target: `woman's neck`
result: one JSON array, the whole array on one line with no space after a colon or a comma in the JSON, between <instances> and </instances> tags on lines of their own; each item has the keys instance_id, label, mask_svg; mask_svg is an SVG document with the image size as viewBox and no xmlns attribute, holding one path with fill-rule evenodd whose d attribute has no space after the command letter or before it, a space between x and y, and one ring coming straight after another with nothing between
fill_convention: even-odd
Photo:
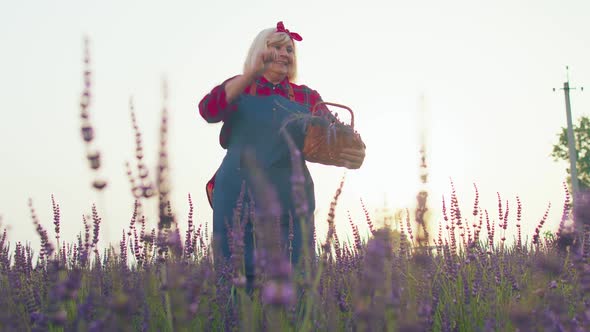
<instances>
[{"instance_id":1,"label":"woman's neck","mask_svg":"<svg viewBox=\"0 0 590 332\"><path fill-rule=\"evenodd\" d=\"M276 85L277 84L281 83L286 77L285 75L281 75L267 72L263 75L267 81L268 80L271 83Z\"/></svg>"}]
</instances>

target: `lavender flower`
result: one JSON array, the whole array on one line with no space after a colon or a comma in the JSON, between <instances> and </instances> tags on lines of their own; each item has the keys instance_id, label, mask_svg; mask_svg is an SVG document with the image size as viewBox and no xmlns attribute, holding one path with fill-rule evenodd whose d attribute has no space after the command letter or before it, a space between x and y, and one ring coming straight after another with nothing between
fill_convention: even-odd
<instances>
[{"instance_id":1,"label":"lavender flower","mask_svg":"<svg viewBox=\"0 0 590 332\"><path fill-rule=\"evenodd\" d=\"M54 249L53 245L50 242L48 238L47 232L42 225L41 225L34 209L32 199L29 199L29 205L31 216L33 220L34 225L36 226L36 230L38 234L41 238L41 242L42 248L40 254L40 258L42 261L46 258L49 259L53 253Z\"/></svg>"},{"instance_id":2,"label":"lavender flower","mask_svg":"<svg viewBox=\"0 0 590 332\"><path fill-rule=\"evenodd\" d=\"M154 191L153 186L149 179L149 173L145 164L143 160L144 155L143 152L142 138L137 122L134 108L133 101L130 97L129 105L130 113L131 117L132 125L135 135L136 152L135 156L137 163L137 173L139 178L137 182L139 184L136 188L140 191L143 198L149 198L154 195ZM133 184L137 183L134 180Z\"/></svg>"},{"instance_id":3,"label":"lavender flower","mask_svg":"<svg viewBox=\"0 0 590 332\"><path fill-rule=\"evenodd\" d=\"M385 270L391 263L393 256L393 250L390 230L383 228L377 231L375 236L368 241L366 248L366 252L365 259L363 263L362 275L357 288L356 301L354 304L356 314L360 320L360 324L371 330L375 330L384 325L383 319L378 317L378 313L384 311L387 300L383 295L386 289L385 286L388 280L383 280Z\"/></svg>"},{"instance_id":4,"label":"lavender flower","mask_svg":"<svg viewBox=\"0 0 590 332\"><path fill-rule=\"evenodd\" d=\"M82 138L86 146L87 156L91 169L95 172L99 170L101 165L100 158L100 152L92 145L95 137L95 131L90 121L89 110L91 103L91 78L92 72L90 66L90 54L89 39L86 37L84 41L84 57L83 90L81 94L80 104L81 130ZM104 189L107 183L105 180L96 178L92 183L94 189L100 190Z\"/></svg>"},{"instance_id":5,"label":"lavender flower","mask_svg":"<svg viewBox=\"0 0 590 332\"><path fill-rule=\"evenodd\" d=\"M331 246L331 242L333 238L333 234L335 231L334 221L335 217L335 212L336 206L344 184L344 178L343 176L332 200L330 204L330 208L328 213L328 217L327 221L328 225L328 231L325 242L323 245L324 255L329 255Z\"/></svg>"},{"instance_id":6,"label":"lavender flower","mask_svg":"<svg viewBox=\"0 0 590 332\"><path fill-rule=\"evenodd\" d=\"M53 195L51 195L51 197L53 208L53 213L54 217L53 217L55 229L57 245L58 249L60 246L59 239L60 241L60 209L59 204L56 203Z\"/></svg>"},{"instance_id":7,"label":"lavender flower","mask_svg":"<svg viewBox=\"0 0 590 332\"><path fill-rule=\"evenodd\" d=\"M540 244L540 231L546 221L548 217L548 215L551 205L551 203L549 203L544 215L543 216L535 229L535 233L533 237L533 244L537 246Z\"/></svg>"},{"instance_id":8,"label":"lavender flower","mask_svg":"<svg viewBox=\"0 0 590 332\"><path fill-rule=\"evenodd\" d=\"M362 197L360 200L361 204L365 217L367 223L369 227L369 229L372 235L374 235L376 230L375 229L374 224L373 224L368 211L362 199Z\"/></svg>"},{"instance_id":9,"label":"lavender flower","mask_svg":"<svg viewBox=\"0 0 590 332\"><path fill-rule=\"evenodd\" d=\"M99 239L100 228L100 224L102 220L99 216L97 210L96 205L93 204L92 209L93 228L93 232L92 247L94 247L96 256L98 257L98 246L97 246Z\"/></svg>"},{"instance_id":10,"label":"lavender flower","mask_svg":"<svg viewBox=\"0 0 590 332\"><path fill-rule=\"evenodd\" d=\"M293 304L295 299L295 292L294 285L290 282L280 282L272 280L266 283L265 283L262 289L262 302L268 305L281 306L289 306Z\"/></svg>"}]
</instances>

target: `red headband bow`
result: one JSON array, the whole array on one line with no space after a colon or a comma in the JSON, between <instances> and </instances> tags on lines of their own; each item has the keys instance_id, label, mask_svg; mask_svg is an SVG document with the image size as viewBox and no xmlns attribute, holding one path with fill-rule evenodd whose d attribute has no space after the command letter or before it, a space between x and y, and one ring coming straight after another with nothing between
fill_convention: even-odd
<instances>
[{"instance_id":1,"label":"red headband bow","mask_svg":"<svg viewBox=\"0 0 590 332\"><path fill-rule=\"evenodd\" d=\"M276 32L282 32L287 33L290 37L292 39L298 41L302 41L302 37L297 33L293 32L290 32L287 28L286 30L282 21L280 21L277 23Z\"/></svg>"}]
</instances>

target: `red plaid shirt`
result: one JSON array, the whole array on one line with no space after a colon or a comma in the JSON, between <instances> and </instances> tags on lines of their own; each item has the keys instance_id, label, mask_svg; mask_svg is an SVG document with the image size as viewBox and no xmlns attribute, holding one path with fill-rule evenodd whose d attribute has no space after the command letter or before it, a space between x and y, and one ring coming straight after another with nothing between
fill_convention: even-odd
<instances>
[{"instance_id":1,"label":"red plaid shirt","mask_svg":"<svg viewBox=\"0 0 590 332\"><path fill-rule=\"evenodd\" d=\"M212 91L203 98L198 105L200 114L208 123L214 123L224 121L220 134L219 141L222 147L226 149L231 133L231 128L226 121L233 112L237 111L237 103L233 102L228 104L226 99L225 84L234 77L213 88ZM273 94L277 94L289 99L288 92L288 84L290 84L293 90L295 102L301 103L311 108L313 105L322 100L318 92L309 88L305 85L299 85L289 82L286 77L281 83L274 85L262 76L255 81L256 91L256 95L267 96ZM242 93L249 94L251 86L250 84Z\"/></svg>"}]
</instances>

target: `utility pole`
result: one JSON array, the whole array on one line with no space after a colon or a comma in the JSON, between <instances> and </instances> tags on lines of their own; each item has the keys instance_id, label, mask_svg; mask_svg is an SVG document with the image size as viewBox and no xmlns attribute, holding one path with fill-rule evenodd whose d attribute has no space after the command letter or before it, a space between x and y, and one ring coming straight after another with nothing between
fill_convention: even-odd
<instances>
[{"instance_id":1,"label":"utility pole","mask_svg":"<svg viewBox=\"0 0 590 332\"><path fill-rule=\"evenodd\" d=\"M572 185L572 207L574 207L576 203L575 199L576 195L579 191L578 177L577 172L577 153L573 128L571 112L570 98L569 91L577 89L569 87L569 69L566 65L566 81L563 86L562 90L564 90L566 110L567 127L568 147L570 163L570 173ZM580 220L574 220L577 233L584 230ZM583 86L579 89L583 92ZM557 89L553 88L553 92Z\"/></svg>"}]
</instances>

